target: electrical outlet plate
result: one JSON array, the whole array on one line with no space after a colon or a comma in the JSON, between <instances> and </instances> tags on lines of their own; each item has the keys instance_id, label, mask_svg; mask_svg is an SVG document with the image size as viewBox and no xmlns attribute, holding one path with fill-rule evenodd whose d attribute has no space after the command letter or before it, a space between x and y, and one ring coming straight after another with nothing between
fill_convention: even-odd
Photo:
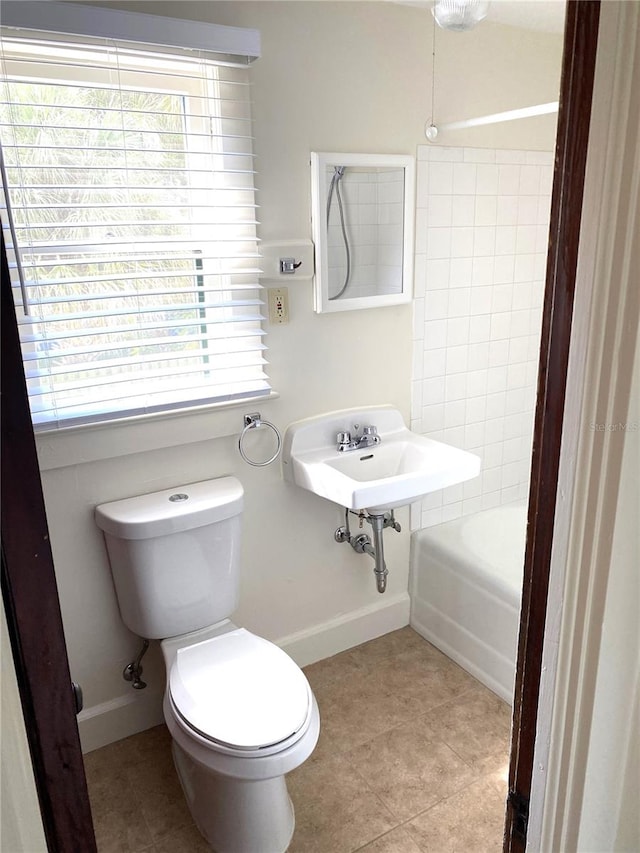
<instances>
[{"instance_id":1,"label":"electrical outlet plate","mask_svg":"<svg viewBox=\"0 0 640 853\"><path fill-rule=\"evenodd\" d=\"M289 320L288 291L287 287L279 287L277 288L270 288L267 290L269 311L269 320L271 324L276 325L288 324Z\"/></svg>"}]
</instances>

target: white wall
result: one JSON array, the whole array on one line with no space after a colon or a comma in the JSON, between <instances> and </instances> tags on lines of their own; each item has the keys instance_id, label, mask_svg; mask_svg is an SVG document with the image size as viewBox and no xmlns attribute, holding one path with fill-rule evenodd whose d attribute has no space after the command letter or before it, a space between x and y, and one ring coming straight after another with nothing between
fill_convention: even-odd
<instances>
[{"instance_id":1,"label":"white wall","mask_svg":"<svg viewBox=\"0 0 640 853\"><path fill-rule=\"evenodd\" d=\"M1 726L0 745L0 850L15 853L46 853L47 847L41 820L38 801L13 660L5 613L3 605L0 620L0 657L2 661L0 695L1 699L0 714Z\"/></svg>"},{"instance_id":2,"label":"white wall","mask_svg":"<svg viewBox=\"0 0 640 853\"><path fill-rule=\"evenodd\" d=\"M243 413L256 405L68 432L37 439L72 675L83 687L86 707L79 723L85 748L92 748L159 721L163 673L156 649L145 668L146 691L132 691L121 678L121 670L137 651L138 641L121 625L103 543L91 517L96 503L227 474L237 474L246 489L241 601L236 620L274 641L290 638L289 647L304 662L408 622L407 589L409 542L408 511L399 512L404 533L385 532L390 584L384 597L376 592L370 560L333 541L333 530L343 521L340 508L282 482L278 465L253 470L241 461L235 444ZM431 17L427 9L363 2L139 3L112 4L125 9L260 28L263 56L254 66L254 107L261 236L264 240L310 239L309 154L311 150L415 154L429 116ZM291 282L289 288L291 323L268 330L270 374L280 398L259 405L262 414L283 429L289 422L324 411L390 402L410 418L412 306L315 315L310 282ZM562 37L528 33L485 24L471 34L439 34L440 70L437 82L450 119L552 100L557 92ZM461 134L456 143L549 149L553 139L553 120L546 119ZM256 455L268 451L253 437Z\"/></svg>"},{"instance_id":3,"label":"white wall","mask_svg":"<svg viewBox=\"0 0 640 853\"><path fill-rule=\"evenodd\" d=\"M637 524L640 514L640 483L638 479L640 468L640 352L636 346L630 409L620 421L607 425L623 445L622 465L615 519L613 542L595 685L595 694L578 841L580 853L598 853L603 850L632 851L640 849L640 817L632 792L640 792L640 746L639 727L640 679L640 628L637 617L640 600L640 531ZM618 733L612 740L611 732Z\"/></svg>"},{"instance_id":4,"label":"white wall","mask_svg":"<svg viewBox=\"0 0 640 853\"><path fill-rule=\"evenodd\" d=\"M479 478L429 495L412 508L412 528L426 527L528 496L550 208L553 154L545 152L483 148L435 147L426 145L418 147L418 163L412 424L414 430L478 454L483 462Z\"/></svg>"}]
</instances>

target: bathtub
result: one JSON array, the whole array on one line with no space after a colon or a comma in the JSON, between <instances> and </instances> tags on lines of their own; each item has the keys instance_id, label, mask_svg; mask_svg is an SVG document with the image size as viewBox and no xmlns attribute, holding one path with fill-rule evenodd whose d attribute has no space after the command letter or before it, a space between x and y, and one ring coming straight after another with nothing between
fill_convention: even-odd
<instances>
[{"instance_id":1,"label":"bathtub","mask_svg":"<svg viewBox=\"0 0 640 853\"><path fill-rule=\"evenodd\" d=\"M517 502L478 513L415 532L412 536L411 559L411 625L421 635L510 704L513 695L526 531L526 502Z\"/></svg>"}]
</instances>

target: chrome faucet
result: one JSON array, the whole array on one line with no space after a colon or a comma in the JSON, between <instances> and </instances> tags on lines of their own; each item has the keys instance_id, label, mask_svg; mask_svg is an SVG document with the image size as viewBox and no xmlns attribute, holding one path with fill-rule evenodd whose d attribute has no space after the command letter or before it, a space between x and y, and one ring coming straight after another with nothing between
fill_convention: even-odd
<instances>
[{"instance_id":1,"label":"chrome faucet","mask_svg":"<svg viewBox=\"0 0 640 853\"><path fill-rule=\"evenodd\" d=\"M362 434L352 436L349 431L339 432L337 435L337 450L341 452L345 452L364 448L379 444L381 439L377 432L377 428L372 425L363 427ZM358 430L358 424L353 427Z\"/></svg>"}]
</instances>

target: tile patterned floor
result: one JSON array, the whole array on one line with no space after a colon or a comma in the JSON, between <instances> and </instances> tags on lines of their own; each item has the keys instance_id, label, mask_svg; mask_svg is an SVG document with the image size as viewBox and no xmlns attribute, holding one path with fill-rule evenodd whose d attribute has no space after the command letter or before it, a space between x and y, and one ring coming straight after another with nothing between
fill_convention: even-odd
<instances>
[{"instance_id":1,"label":"tile patterned floor","mask_svg":"<svg viewBox=\"0 0 640 853\"><path fill-rule=\"evenodd\" d=\"M289 853L498 853L501 849L509 742L510 708L408 627L315 664L304 669L320 705L321 737L313 756L287 778L296 813L296 829ZM99 853L209 853L210 849L192 824L171 762L169 733L161 726L87 754L85 760Z\"/></svg>"}]
</instances>

